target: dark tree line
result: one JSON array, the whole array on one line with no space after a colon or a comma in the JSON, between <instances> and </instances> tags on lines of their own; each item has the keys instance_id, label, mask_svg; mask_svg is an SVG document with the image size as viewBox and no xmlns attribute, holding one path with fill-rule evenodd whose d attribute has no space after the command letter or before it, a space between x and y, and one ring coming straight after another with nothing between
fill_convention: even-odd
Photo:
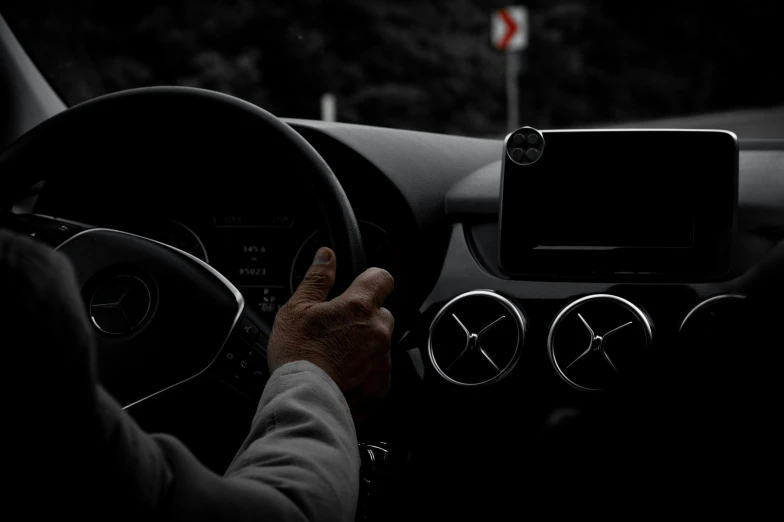
<instances>
[{"instance_id":1,"label":"dark tree line","mask_svg":"<svg viewBox=\"0 0 784 522\"><path fill-rule=\"evenodd\" d=\"M320 94L331 91L338 99L338 118L343 121L471 135L494 135L505 131L504 56L489 44L490 11L509 2L470 0L435 0L428 2L381 0L175 0L164 2L117 0L25 1L8 9L8 16L21 38L37 49L33 56L68 102L73 103L107 92L144 85L177 84L209 88L240 96L281 116L318 118ZM561 127L782 104L784 88L778 54L784 47L780 26L784 10L779 2L748 1L738 5L713 2L616 2L593 0L529 1L531 32L524 73L520 77L522 122L542 127Z\"/></svg>"}]
</instances>

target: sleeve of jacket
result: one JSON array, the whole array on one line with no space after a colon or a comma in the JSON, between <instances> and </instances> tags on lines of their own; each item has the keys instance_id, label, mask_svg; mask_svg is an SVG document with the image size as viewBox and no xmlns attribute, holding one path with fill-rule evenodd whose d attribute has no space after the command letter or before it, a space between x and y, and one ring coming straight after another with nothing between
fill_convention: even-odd
<instances>
[{"instance_id":1,"label":"sleeve of jacket","mask_svg":"<svg viewBox=\"0 0 784 522\"><path fill-rule=\"evenodd\" d=\"M308 520L353 520L358 498L360 461L356 434L350 411L342 392L325 372L310 362L300 361L285 365L274 373L262 396L250 433L226 473L228 481L249 481L261 488L274 488L288 506Z\"/></svg>"},{"instance_id":2,"label":"sleeve of jacket","mask_svg":"<svg viewBox=\"0 0 784 522\"><path fill-rule=\"evenodd\" d=\"M6 334L4 348L6 370L0 395L7 428L0 437L6 452L4 463L8 474L15 477L9 489L8 509L17 508L44 519L78 512L81 520L349 520L353 520L358 493L359 456L354 426L343 394L323 371L307 362L291 363L277 370L266 385L248 436L225 477L205 468L181 442L169 435L148 435L98 383L93 356L94 340L72 268L64 257L32 239L0 230L0 317Z\"/></svg>"},{"instance_id":3,"label":"sleeve of jacket","mask_svg":"<svg viewBox=\"0 0 784 522\"><path fill-rule=\"evenodd\" d=\"M218 477L199 464L186 448L174 438L163 435L154 436L165 453L173 477L163 512L165 518L196 520L269 520L282 521L297 520L354 521L358 496L360 462L356 434L349 408L341 392L327 374L311 363L302 361L284 365L273 374L264 391L249 434L223 478Z\"/></svg>"},{"instance_id":4,"label":"sleeve of jacket","mask_svg":"<svg viewBox=\"0 0 784 522\"><path fill-rule=\"evenodd\" d=\"M249 434L225 475L221 477L202 465L181 441L169 435L145 433L102 388L98 387L99 437L97 474L102 478L92 492L100 491L98 504L94 495L90 504L96 512L113 513L116 520L141 520L332 521L354 521L359 487L359 458L357 440L349 409L340 390L322 370L306 361L286 364L273 374L263 394Z\"/></svg>"}]
</instances>

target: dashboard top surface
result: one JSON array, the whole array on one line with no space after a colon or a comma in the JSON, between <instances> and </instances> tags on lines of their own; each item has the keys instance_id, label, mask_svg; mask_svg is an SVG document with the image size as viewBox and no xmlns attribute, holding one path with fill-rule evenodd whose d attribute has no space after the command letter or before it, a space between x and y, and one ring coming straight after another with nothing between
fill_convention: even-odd
<instances>
[{"instance_id":1,"label":"dashboard top surface","mask_svg":"<svg viewBox=\"0 0 784 522\"><path fill-rule=\"evenodd\" d=\"M494 288L520 299L535 296L578 296L590 291L605 291L609 282L542 281L510 283L483 255L484 246L477 244L477 236L491 236L498 217L502 140L470 138L318 121L288 120L322 155L342 183L358 217L367 228L382 231L379 263L392 264L402 275L401 308L413 314L466 289ZM276 250L283 253L275 286L285 287L276 303L284 302L290 289L291 273L300 250L318 227L307 211L307 199L294 192L282 192L274 173L284 172L286 162L277 162L264 174L250 178L240 172L229 176L212 176L207 183L194 176L191 184L179 196L173 191L160 198L150 186L137 193L150 195L148 200L139 200L123 218L175 220L193 229L211 252L219 251L225 238L237 234L239 229L216 240L214 218L247 215L284 215L287 207L297 216L290 234L271 229L267 237L278 236ZM739 184L738 235L734 271L727 281L735 279L754 266L784 235L784 143L759 147L741 142ZM49 204L39 205L38 212L90 222L85 215L98 208L82 205L80 215L67 216ZM123 170L107 184L117 191L134 184ZM233 250L244 249L254 252L265 245L238 239ZM704 295L721 290L721 285L686 285ZM217 185L221 194L238 195L233 207L231 196L218 202L209 199ZM55 207L74 208L74 203L61 194ZM241 168L246 158L227 163L225 168ZM272 183L266 191L248 195L268 181ZM233 261L226 268L238 272L243 268ZM202 162L203 167L213 166L213 162ZM254 179L249 186L242 181Z\"/></svg>"},{"instance_id":2,"label":"dashboard top surface","mask_svg":"<svg viewBox=\"0 0 784 522\"><path fill-rule=\"evenodd\" d=\"M424 215L435 206L451 221L472 220L490 221L497 217L498 211L503 144L501 139L483 139L440 135L421 132L304 120L287 120L299 131L307 135L318 134L328 136L369 161L398 188L415 211ZM748 141L740 140L738 209L741 229L765 229L774 235L784 229L784 140L766 140Z\"/></svg>"},{"instance_id":3,"label":"dashboard top surface","mask_svg":"<svg viewBox=\"0 0 784 522\"><path fill-rule=\"evenodd\" d=\"M444 382L427 378L430 330L438 313L457 297L480 289L496 293L517 307L526 325L519 363L508 377L481 392L493 395L499 413L521 394L533 393L542 398L532 419L560 400L573 400L575 391L556 376L547 357L548 334L561 310L588 295L609 294L637 305L651 319L655 350L664 365L677 344L684 319L702 303L716 296L742 294L784 239L784 144L779 148L740 148L738 226L729 276L711 281L641 277L555 278L510 277L499 270L496 261L502 140L466 138L335 123L292 121L288 122L321 154L341 183L360 222L371 263L386 268L395 276L396 288L387 304L396 320L395 336L409 355L419 350L418 377L437 399ZM312 197L292 183L297 177L284 157L259 165L247 150L234 148L227 159L225 150L204 150L202 155L177 158L177 171L162 168L141 170L148 158L144 154L108 172L90 157L60 158L61 172L68 172L68 162L79 161L76 172L85 173L54 184L51 178L16 201L16 213L33 212L97 226L116 228L173 244L184 250L206 250L210 263L240 289L249 304L270 323L308 265L318 244L318 222Z\"/></svg>"}]
</instances>

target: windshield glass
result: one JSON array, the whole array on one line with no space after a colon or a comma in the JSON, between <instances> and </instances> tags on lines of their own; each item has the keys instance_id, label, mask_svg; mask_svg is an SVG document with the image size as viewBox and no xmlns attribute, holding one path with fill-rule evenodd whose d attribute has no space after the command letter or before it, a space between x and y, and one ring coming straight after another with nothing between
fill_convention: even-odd
<instances>
[{"instance_id":1,"label":"windshield glass","mask_svg":"<svg viewBox=\"0 0 784 522\"><path fill-rule=\"evenodd\" d=\"M728 129L742 138L784 138L784 86L779 53L784 47L782 2L746 1L739 5L710 2L655 3L586 1L531 1L520 7L501 2L474 0L399 1L387 0L182 0L176 1L24 0L2 11L28 53L69 106L108 92L150 85L184 85L211 89L241 97L283 117L321 119L474 136L500 136L516 125L530 125L542 129L609 126Z\"/></svg>"}]
</instances>

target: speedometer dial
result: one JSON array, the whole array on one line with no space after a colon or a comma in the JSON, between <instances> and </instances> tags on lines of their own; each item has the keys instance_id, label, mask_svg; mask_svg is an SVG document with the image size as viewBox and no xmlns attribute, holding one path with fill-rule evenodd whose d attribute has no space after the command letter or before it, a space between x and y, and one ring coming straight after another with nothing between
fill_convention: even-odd
<instances>
[{"instance_id":1,"label":"speedometer dial","mask_svg":"<svg viewBox=\"0 0 784 522\"><path fill-rule=\"evenodd\" d=\"M209 259L208 254L203 242L195 232L189 227L181 222L168 220L154 225L144 234L150 238L156 240L176 248L192 255L200 259L205 262L209 263Z\"/></svg>"}]
</instances>

